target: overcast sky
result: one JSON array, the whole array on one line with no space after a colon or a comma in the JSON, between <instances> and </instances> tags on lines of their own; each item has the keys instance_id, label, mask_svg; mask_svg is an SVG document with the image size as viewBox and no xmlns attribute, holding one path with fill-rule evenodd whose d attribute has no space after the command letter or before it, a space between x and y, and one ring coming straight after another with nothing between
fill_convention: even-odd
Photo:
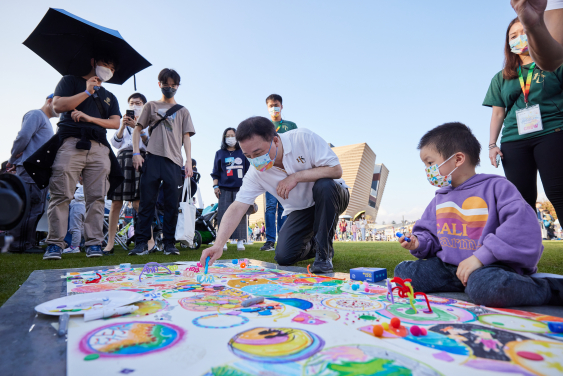
<instances>
[{"instance_id":1,"label":"overcast sky","mask_svg":"<svg viewBox=\"0 0 563 376\"><path fill-rule=\"evenodd\" d=\"M22 43L40 21L50 6L62 9L100 25L115 29L153 65L137 75L138 90L152 100L161 98L156 76L163 67L175 68L183 78L176 100L190 110L196 131L192 144L192 155L198 162L205 205L215 202L210 174L215 151L219 148L222 131L227 127L235 127L245 118L256 115L268 116L264 100L272 92L284 97L283 117L315 132L336 146L367 142L377 155L376 163L384 163L390 171L377 222L419 218L436 191L426 179L416 146L424 132L444 122L461 121L470 126L483 146L481 173L504 173L490 166L487 147L491 110L481 105L491 79L502 67L504 35L506 27L515 14L507 0L443 1L288 1L278 2L254 1L55 1L5 1L0 7L0 34L2 50L0 102L3 108L2 135L0 139L0 160L7 160L24 113L41 106L45 97L54 90L61 76ZM133 79L120 86L108 84L106 88L115 94L124 114L127 98L133 91Z\"/></svg>"}]
</instances>

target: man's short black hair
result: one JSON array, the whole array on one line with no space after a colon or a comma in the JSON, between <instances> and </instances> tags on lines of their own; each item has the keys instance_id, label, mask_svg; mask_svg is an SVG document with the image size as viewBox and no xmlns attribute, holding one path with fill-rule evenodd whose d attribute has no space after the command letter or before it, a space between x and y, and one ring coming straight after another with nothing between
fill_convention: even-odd
<instances>
[{"instance_id":1,"label":"man's short black hair","mask_svg":"<svg viewBox=\"0 0 563 376\"><path fill-rule=\"evenodd\" d=\"M136 98L140 99L143 103L144 104L148 103L146 98L143 94L139 93L134 93L128 98L127 103L133 98L133 99Z\"/></svg>"},{"instance_id":2,"label":"man's short black hair","mask_svg":"<svg viewBox=\"0 0 563 376\"><path fill-rule=\"evenodd\" d=\"M277 94L270 94L266 99L266 103L267 105L268 101L279 101L281 105L282 103L283 105L283 101L281 96Z\"/></svg>"},{"instance_id":3,"label":"man's short black hair","mask_svg":"<svg viewBox=\"0 0 563 376\"><path fill-rule=\"evenodd\" d=\"M459 122L453 122L440 125L429 131L422 137L418 145L417 149L421 149L425 147L433 147L445 160L457 152L462 152L468 157L471 164L477 167L480 163L480 156L481 146L477 139L473 134L470 128L464 124Z\"/></svg>"},{"instance_id":4,"label":"man's short black hair","mask_svg":"<svg viewBox=\"0 0 563 376\"><path fill-rule=\"evenodd\" d=\"M95 52L93 57L96 62L103 62L107 64L113 64L115 72L119 70L119 60L116 53L113 52L113 49L107 46L104 47L99 45Z\"/></svg>"},{"instance_id":5,"label":"man's short black hair","mask_svg":"<svg viewBox=\"0 0 563 376\"><path fill-rule=\"evenodd\" d=\"M159 73L158 78L159 82L167 84L168 82L169 77L173 80L174 84L179 85L180 83L180 76L175 70L167 68L165 68Z\"/></svg>"},{"instance_id":6,"label":"man's short black hair","mask_svg":"<svg viewBox=\"0 0 563 376\"><path fill-rule=\"evenodd\" d=\"M277 135L275 128L272 122L268 119L264 117L259 116L255 116L247 119L240 123L237 128L236 133L236 138L238 142L241 142L249 139L256 135L261 136L264 140L269 142L272 141L273 137Z\"/></svg>"}]
</instances>

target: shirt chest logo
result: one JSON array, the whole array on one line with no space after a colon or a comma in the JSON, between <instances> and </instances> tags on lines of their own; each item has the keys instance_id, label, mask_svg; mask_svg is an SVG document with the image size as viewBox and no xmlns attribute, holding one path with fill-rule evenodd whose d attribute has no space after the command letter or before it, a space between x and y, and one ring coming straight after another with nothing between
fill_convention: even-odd
<instances>
[{"instance_id":1,"label":"shirt chest logo","mask_svg":"<svg viewBox=\"0 0 563 376\"><path fill-rule=\"evenodd\" d=\"M300 157L296 158L297 162L305 164L305 160L302 156L298 156Z\"/></svg>"},{"instance_id":2,"label":"shirt chest logo","mask_svg":"<svg viewBox=\"0 0 563 376\"><path fill-rule=\"evenodd\" d=\"M103 101L109 106L110 106L110 101L112 100L108 97Z\"/></svg>"}]
</instances>

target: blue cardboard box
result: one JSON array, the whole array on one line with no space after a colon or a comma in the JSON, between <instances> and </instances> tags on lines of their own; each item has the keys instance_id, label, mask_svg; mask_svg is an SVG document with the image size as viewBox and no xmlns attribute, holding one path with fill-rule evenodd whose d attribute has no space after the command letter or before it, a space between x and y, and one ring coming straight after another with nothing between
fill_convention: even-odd
<instances>
[{"instance_id":1,"label":"blue cardboard box","mask_svg":"<svg viewBox=\"0 0 563 376\"><path fill-rule=\"evenodd\" d=\"M386 268L370 268L364 267L366 268L358 268L350 269L350 279L358 281L365 281L373 283L383 280L387 278L387 272Z\"/></svg>"}]
</instances>

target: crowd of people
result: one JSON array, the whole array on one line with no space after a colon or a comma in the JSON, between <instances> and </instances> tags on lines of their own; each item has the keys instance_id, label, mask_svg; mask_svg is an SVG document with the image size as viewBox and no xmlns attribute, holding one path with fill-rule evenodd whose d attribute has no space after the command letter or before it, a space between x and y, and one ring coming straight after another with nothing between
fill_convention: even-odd
<instances>
[{"instance_id":1,"label":"crowd of people","mask_svg":"<svg viewBox=\"0 0 563 376\"><path fill-rule=\"evenodd\" d=\"M418 146L429 184L440 188L407 239L403 235L398 242L420 260L399 263L394 275L410 279L417 292L465 291L476 304L500 306L563 304L563 279L534 277L543 249L539 220L549 229L554 217L536 209L538 171L557 217L563 215L563 170L559 167L563 158L563 89L563 3L554 1L534 0L511 0L518 15L507 27L504 47L505 67L493 77L482 105L492 107L488 150L492 166L502 164L506 177L475 173L480 161L481 145L467 125L457 122L443 124L425 133ZM86 257L97 257L112 251L119 217L125 201L138 213L135 228L135 246L128 254L145 256L156 249L152 231L158 202L162 212L162 251L168 255L177 255L175 232L180 194L186 181L190 186L194 171L191 155L191 138L196 135L189 110L173 99L180 86L180 75L172 69L162 69L157 78L162 97L151 102L138 92L128 97L128 109L123 117L116 97L103 86L120 67L116 58L106 51L97 51L91 59L88 75L63 77L40 109L26 113L5 169L23 178L31 200L31 210L13 233L15 240L10 250L20 252L35 248L35 228L49 192L48 211L49 230L43 259L61 259L63 253L76 253L83 240ZM291 265L299 261L314 258L311 271L319 274L333 271L334 239L362 241L379 237L370 230L365 216L348 223L337 219L348 207L349 193L337 155L319 135L282 118L283 98L275 93L265 99L270 118L255 116L224 130L211 175L218 204L218 230L214 245L203 250L200 261L214 263L223 253L230 239L241 251L250 232L256 240L265 235L264 251L275 251L275 261L281 265ZM254 199L266 193L265 225L248 228L248 215L255 211ZM111 200L107 246L102 250L105 199ZM109 139L119 151L115 156L106 135L108 129L118 130ZM61 115L54 135L49 119ZM65 237L70 228L72 240L67 244Z\"/></svg>"}]
</instances>

